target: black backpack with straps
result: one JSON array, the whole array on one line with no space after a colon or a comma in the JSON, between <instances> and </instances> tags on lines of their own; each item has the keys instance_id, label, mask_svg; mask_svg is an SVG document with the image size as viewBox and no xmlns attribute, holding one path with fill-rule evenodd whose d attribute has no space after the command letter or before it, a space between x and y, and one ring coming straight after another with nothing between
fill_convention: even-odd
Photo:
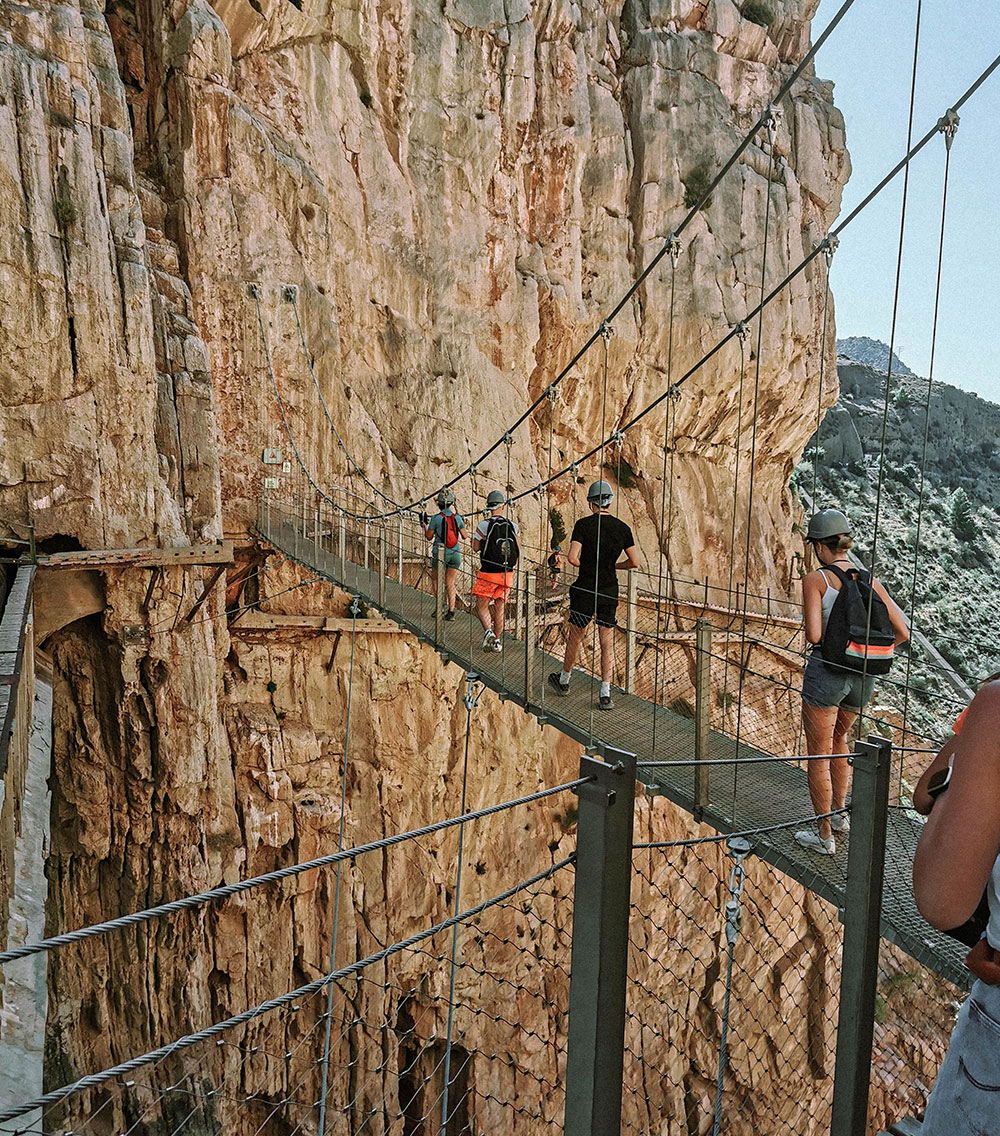
<instances>
[{"instance_id":1,"label":"black backpack with straps","mask_svg":"<svg viewBox=\"0 0 1000 1136\"><path fill-rule=\"evenodd\" d=\"M519 545L513 523L505 517L494 517L489 520L486 534L480 552L482 570L491 573L504 573L512 571L519 558Z\"/></svg>"},{"instance_id":2,"label":"black backpack with straps","mask_svg":"<svg viewBox=\"0 0 1000 1136\"><path fill-rule=\"evenodd\" d=\"M888 674L893 661L896 633L892 625L887 605L872 588L870 573L862 569L843 570L834 565L824 565L824 569L832 570L842 583L834 603L821 644L822 658L831 665L874 676Z\"/></svg>"}]
</instances>

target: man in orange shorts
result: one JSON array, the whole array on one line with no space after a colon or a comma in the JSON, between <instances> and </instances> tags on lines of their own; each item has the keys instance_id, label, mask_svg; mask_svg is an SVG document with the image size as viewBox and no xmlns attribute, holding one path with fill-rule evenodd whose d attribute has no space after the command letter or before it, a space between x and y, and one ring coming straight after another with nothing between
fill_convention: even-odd
<instances>
[{"instance_id":1,"label":"man in orange shorts","mask_svg":"<svg viewBox=\"0 0 1000 1136\"><path fill-rule=\"evenodd\" d=\"M484 629L483 650L502 651L502 636L505 604L509 595L514 567L519 557L518 526L504 515L506 500L503 492L495 490L489 493L486 504L491 513L477 526L473 539L473 551L479 551L481 558L481 566L472 591L475 598L477 615ZM488 610L492 605L492 618Z\"/></svg>"}]
</instances>

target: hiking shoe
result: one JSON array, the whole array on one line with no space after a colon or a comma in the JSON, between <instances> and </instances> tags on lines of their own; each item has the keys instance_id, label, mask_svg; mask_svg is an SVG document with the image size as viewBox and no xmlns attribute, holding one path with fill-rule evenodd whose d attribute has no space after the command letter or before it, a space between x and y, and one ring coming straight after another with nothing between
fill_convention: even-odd
<instances>
[{"instance_id":1,"label":"hiking shoe","mask_svg":"<svg viewBox=\"0 0 1000 1136\"><path fill-rule=\"evenodd\" d=\"M599 708L605 712L614 708L614 701L610 695L601 695L599 698Z\"/></svg>"},{"instance_id":2,"label":"hiking shoe","mask_svg":"<svg viewBox=\"0 0 1000 1136\"><path fill-rule=\"evenodd\" d=\"M488 629L484 635L482 646L483 650L495 650L494 646L496 639L495 635L492 629Z\"/></svg>"},{"instance_id":3,"label":"hiking shoe","mask_svg":"<svg viewBox=\"0 0 1000 1136\"><path fill-rule=\"evenodd\" d=\"M568 695L569 691L569 684L563 684L559 672L550 672L547 680L549 685L558 695L563 696Z\"/></svg>"},{"instance_id":4,"label":"hiking shoe","mask_svg":"<svg viewBox=\"0 0 1000 1136\"><path fill-rule=\"evenodd\" d=\"M830 817L831 830L836 833L843 833L845 834L850 832L850 820L846 813Z\"/></svg>"},{"instance_id":5,"label":"hiking shoe","mask_svg":"<svg viewBox=\"0 0 1000 1136\"><path fill-rule=\"evenodd\" d=\"M450 621L454 620L456 613L454 609L450 609L444 614L443 619L446 621Z\"/></svg>"},{"instance_id":6,"label":"hiking shoe","mask_svg":"<svg viewBox=\"0 0 1000 1136\"><path fill-rule=\"evenodd\" d=\"M500 637L495 636L491 645L491 649L496 653L501 653L503 649L502 641Z\"/></svg>"},{"instance_id":7,"label":"hiking shoe","mask_svg":"<svg viewBox=\"0 0 1000 1136\"><path fill-rule=\"evenodd\" d=\"M834 855L836 850L835 840L832 835L824 840L815 830L802 830L796 832L794 837L797 843L809 850L824 855Z\"/></svg>"}]
</instances>

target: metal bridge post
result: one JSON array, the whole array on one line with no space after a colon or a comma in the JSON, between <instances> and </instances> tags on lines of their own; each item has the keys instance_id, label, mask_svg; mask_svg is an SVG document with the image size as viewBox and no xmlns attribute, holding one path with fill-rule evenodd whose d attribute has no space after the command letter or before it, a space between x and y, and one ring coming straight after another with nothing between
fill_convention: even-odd
<instances>
[{"instance_id":1,"label":"metal bridge post","mask_svg":"<svg viewBox=\"0 0 1000 1136\"><path fill-rule=\"evenodd\" d=\"M346 579L345 575L346 555L346 518L343 512L338 515L338 554L340 561L340 569L342 582Z\"/></svg>"},{"instance_id":2,"label":"metal bridge post","mask_svg":"<svg viewBox=\"0 0 1000 1136\"><path fill-rule=\"evenodd\" d=\"M378 602L380 609L384 611L386 600L386 573L387 569L386 558L386 537L384 524L380 524L378 530Z\"/></svg>"},{"instance_id":3,"label":"metal bridge post","mask_svg":"<svg viewBox=\"0 0 1000 1136\"><path fill-rule=\"evenodd\" d=\"M841 917L844 925L839 1012L831 1131L841 1136L866 1136L877 976L891 761L891 741L871 734L866 742L856 743L851 810L851 828L844 907Z\"/></svg>"},{"instance_id":4,"label":"metal bridge post","mask_svg":"<svg viewBox=\"0 0 1000 1136\"><path fill-rule=\"evenodd\" d=\"M624 686L625 694L635 694L635 679L637 663L637 645L636 624L638 593L638 579L636 571L630 571L627 576L626 644Z\"/></svg>"},{"instance_id":5,"label":"metal bridge post","mask_svg":"<svg viewBox=\"0 0 1000 1136\"><path fill-rule=\"evenodd\" d=\"M366 572L369 570L370 560L370 524L367 518L364 522L363 541L364 568Z\"/></svg>"},{"instance_id":6,"label":"metal bridge post","mask_svg":"<svg viewBox=\"0 0 1000 1136\"><path fill-rule=\"evenodd\" d=\"M404 580L403 557L404 541L403 518L401 514L397 519L397 575L398 581L402 587Z\"/></svg>"},{"instance_id":7,"label":"metal bridge post","mask_svg":"<svg viewBox=\"0 0 1000 1136\"><path fill-rule=\"evenodd\" d=\"M520 558L515 565L514 580L515 610L515 637L519 640L523 637L524 625L524 616L523 609L525 572Z\"/></svg>"},{"instance_id":8,"label":"metal bridge post","mask_svg":"<svg viewBox=\"0 0 1000 1136\"><path fill-rule=\"evenodd\" d=\"M698 618L696 625L695 703L695 757L696 763L694 773L694 818L701 820L701 810L709 804L709 766L702 763L709 758L709 739L711 723L711 676L712 622L705 618Z\"/></svg>"},{"instance_id":9,"label":"metal bridge post","mask_svg":"<svg viewBox=\"0 0 1000 1136\"><path fill-rule=\"evenodd\" d=\"M607 748L604 761L581 757L581 776L593 779L578 789L579 813L573 919L566 1084L565 1136L619 1136L622 1100L626 988L636 756Z\"/></svg>"},{"instance_id":10,"label":"metal bridge post","mask_svg":"<svg viewBox=\"0 0 1000 1136\"><path fill-rule=\"evenodd\" d=\"M445 560L445 548L443 543L439 550L439 554L436 564L436 600L434 617L435 635L435 644L443 646L443 619L446 607L446 592L445 579L447 571Z\"/></svg>"},{"instance_id":11,"label":"metal bridge post","mask_svg":"<svg viewBox=\"0 0 1000 1136\"><path fill-rule=\"evenodd\" d=\"M321 546L321 499L317 493L314 514L314 525L313 540L315 561L318 565L319 554Z\"/></svg>"},{"instance_id":12,"label":"metal bridge post","mask_svg":"<svg viewBox=\"0 0 1000 1136\"><path fill-rule=\"evenodd\" d=\"M531 699L535 683L535 659L534 650L536 638L536 574L528 571L525 575L525 604L526 608L525 639L524 695L526 705Z\"/></svg>"}]
</instances>

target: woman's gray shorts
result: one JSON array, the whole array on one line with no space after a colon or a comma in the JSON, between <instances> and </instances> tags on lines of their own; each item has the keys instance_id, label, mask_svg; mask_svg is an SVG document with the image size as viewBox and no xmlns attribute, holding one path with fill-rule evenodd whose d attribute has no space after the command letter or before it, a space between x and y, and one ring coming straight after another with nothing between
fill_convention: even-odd
<instances>
[{"instance_id":1,"label":"woman's gray shorts","mask_svg":"<svg viewBox=\"0 0 1000 1136\"><path fill-rule=\"evenodd\" d=\"M978 979L959 1014L946 1055L930 1098L921 1129L922 1136L993 1136L1000 1131L1000 987L987 985Z\"/></svg>"},{"instance_id":2,"label":"woman's gray shorts","mask_svg":"<svg viewBox=\"0 0 1000 1136\"><path fill-rule=\"evenodd\" d=\"M831 666L825 662L817 649L810 654L803 676L802 698L807 704L819 708L842 707L847 710L859 711L872 699L875 683L875 676L862 676L861 673Z\"/></svg>"}]
</instances>

